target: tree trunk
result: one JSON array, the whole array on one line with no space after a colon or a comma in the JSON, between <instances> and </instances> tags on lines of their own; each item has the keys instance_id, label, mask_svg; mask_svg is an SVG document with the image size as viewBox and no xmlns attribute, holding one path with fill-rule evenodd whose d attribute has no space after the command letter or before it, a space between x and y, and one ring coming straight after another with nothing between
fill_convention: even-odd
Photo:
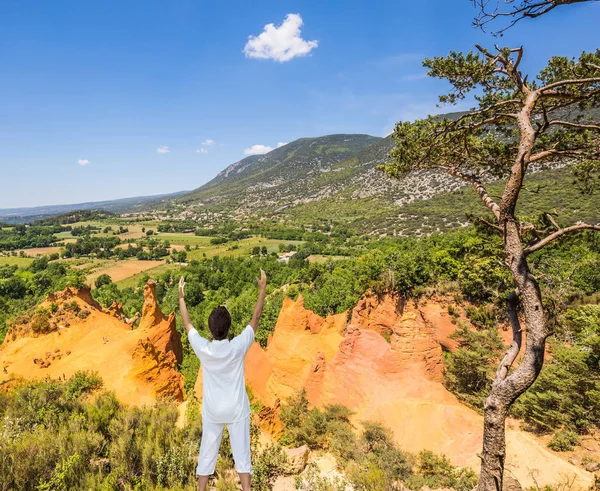
<instances>
[{"instance_id":1,"label":"tree trunk","mask_svg":"<svg viewBox=\"0 0 600 491\"><path fill-rule=\"evenodd\" d=\"M481 456L482 462L480 476L477 488L477 491L496 491L502 489L503 474L506 450L505 437L505 421L507 414L508 408L498 395L492 392L485 401L484 410L484 426L483 449Z\"/></svg>"},{"instance_id":2,"label":"tree trunk","mask_svg":"<svg viewBox=\"0 0 600 491\"><path fill-rule=\"evenodd\" d=\"M505 422L509 409L517 398L531 386L538 376L543 364L545 345L548 332L543 310L541 293L537 280L530 272L522 246L517 226L514 219L504 220L506 260L516 285L527 329L526 344L524 356L518 367L508 376L508 366L505 371L500 367L493 383L491 391L484 404L484 426L482 460L479 480L476 491L502 491L504 465L506 453L505 432ZM514 313L509 309L509 316L513 321L513 330L520 329ZM518 351L509 357L509 367L517 356Z\"/></svg>"}]
</instances>

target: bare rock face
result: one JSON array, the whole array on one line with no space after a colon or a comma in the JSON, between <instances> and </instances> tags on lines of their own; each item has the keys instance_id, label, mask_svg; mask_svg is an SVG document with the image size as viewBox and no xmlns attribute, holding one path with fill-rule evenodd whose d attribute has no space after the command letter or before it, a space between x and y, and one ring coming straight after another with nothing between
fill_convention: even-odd
<instances>
[{"instance_id":1,"label":"bare rock face","mask_svg":"<svg viewBox=\"0 0 600 491\"><path fill-rule=\"evenodd\" d=\"M131 371L132 376L140 379L154 387L153 391L156 398L163 397L171 398L179 402L183 401L184 395L184 380L182 375L176 369L177 365L177 361L172 351L164 352L158 349L149 339L143 340L140 339L133 354L134 365Z\"/></svg>"},{"instance_id":2,"label":"bare rock face","mask_svg":"<svg viewBox=\"0 0 600 491\"><path fill-rule=\"evenodd\" d=\"M39 306L31 317L25 315L17 322L10 325L3 344L7 344L21 338L35 338L59 331L63 328L78 324L87 318L91 312L103 312L102 306L92 298L89 288L78 289L67 286L64 290L49 294Z\"/></svg>"},{"instance_id":3,"label":"bare rock face","mask_svg":"<svg viewBox=\"0 0 600 491\"><path fill-rule=\"evenodd\" d=\"M76 298L81 300L90 307L91 307L97 310L102 310L102 306L91 296L91 292L90 288L86 286L80 289L69 287L65 288L62 292L57 292L49 295L45 301L50 302L55 301L53 302L61 303L66 301L70 299L74 299Z\"/></svg>"},{"instance_id":4,"label":"bare rock face","mask_svg":"<svg viewBox=\"0 0 600 491\"><path fill-rule=\"evenodd\" d=\"M168 317L164 315L159 306L156 296L156 283L152 280L148 280L144 288L144 303L140 322L139 329L147 331L147 335L151 342L160 350L164 352L173 352L178 363L181 363L183 359L183 350L180 335L176 328L176 324L175 313L171 313Z\"/></svg>"},{"instance_id":5,"label":"bare rock face","mask_svg":"<svg viewBox=\"0 0 600 491\"><path fill-rule=\"evenodd\" d=\"M431 380L441 381L444 371L443 356L441 346L436 342L434 331L424 321L419 311L406 311L394 329L391 340L393 354L390 358L391 361L405 367L410 364L421 365L425 372Z\"/></svg>"},{"instance_id":6,"label":"bare rock face","mask_svg":"<svg viewBox=\"0 0 600 491\"><path fill-rule=\"evenodd\" d=\"M404 306L403 300L397 295L387 293L382 295L367 295L360 299L357 305L352 311L352 315L350 324L359 326L363 329L369 329L374 330L382 334L391 334L400 320Z\"/></svg>"},{"instance_id":7,"label":"bare rock face","mask_svg":"<svg viewBox=\"0 0 600 491\"><path fill-rule=\"evenodd\" d=\"M246 378L254 393L263 403L272 406L276 399L284 400L292 396L305 384L316 356L320 351L325 359L332 359L336 352L343 337L343 333L346 323L346 314L330 316L324 319L305 308L301 295L297 301L285 298L271 341L265 350L257 343L253 344L246 357ZM201 394L197 385L196 393Z\"/></svg>"},{"instance_id":8,"label":"bare rock face","mask_svg":"<svg viewBox=\"0 0 600 491\"><path fill-rule=\"evenodd\" d=\"M280 402L278 398L272 407L267 406L263 406L258 413L257 418L258 425L263 431L277 440L281 437L284 429L284 425L280 418Z\"/></svg>"},{"instance_id":9,"label":"bare rock face","mask_svg":"<svg viewBox=\"0 0 600 491\"><path fill-rule=\"evenodd\" d=\"M113 301L112 304L104 311L110 315L119 319L123 319L124 315L123 308L122 310L123 304L124 303L120 302Z\"/></svg>"},{"instance_id":10,"label":"bare rock face","mask_svg":"<svg viewBox=\"0 0 600 491\"><path fill-rule=\"evenodd\" d=\"M283 449L287 459L286 473L290 474L297 474L303 471L307 464L310 452L310 448L306 445L297 448L287 449Z\"/></svg>"}]
</instances>

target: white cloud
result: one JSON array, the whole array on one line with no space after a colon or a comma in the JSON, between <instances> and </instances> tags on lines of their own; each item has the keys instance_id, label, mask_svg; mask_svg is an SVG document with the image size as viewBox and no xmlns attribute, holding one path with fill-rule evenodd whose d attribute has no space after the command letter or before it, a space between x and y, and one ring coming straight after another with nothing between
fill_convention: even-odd
<instances>
[{"instance_id":1,"label":"white cloud","mask_svg":"<svg viewBox=\"0 0 600 491\"><path fill-rule=\"evenodd\" d=\"M244 150L244 154L249 155L256 155L265 154L273 150L273 148L269 146L257 144Z\"/></svg>"},{"instance_id":2,"label":"white cloud","mask_svg":"<svg viewBox=\"0 0 600 491\"><path fill-rule=\"evenodd\" d=\"M196 151L196 153L200 153L204 154L208 153L208 150L204 148L197 148Z\"/></svg>"},{"instance_id":3,"label":"white cloud","mask_svg":"<svg viewBox=\"0 0 600 491\"><path fill-rule=\"evenodd\" d=\"M205 146L209 146L215 144L215 141L211 139L208 139L206 140L201 144Z\"/></svg>"},{"instance_id":4,"label":"white cloud","mask_svg":"<svg viewBox=\"0 0 600 491\"><path fill-rule=\"evenodd\" d=\"M90 161L87 159L80 159L79 158L78 163L81 166L85 166L89 165Z\"/></svg>"},{"instance_id":5,"label":"white cloud","mask_svg":"<svg viewBox=\"0 0 600 491\"><path fill-rule=\"evenodd\" d=\"M310 51L318 46L318 40L308 41L301 38L301 28L303 21L299 14L288 14L280 26L276 26L271 23L266 25L263 32L257 36L249 36L249 39L245 46L243 51L246 57L250 58L269 59L281 62L289 61L298 56L306 56Z\"/></svg>"},{"instance_id":6,"label":"white cloud","mask_svg":"<svg viewBox=\"0 0 600 491\"><path fill-rule=\"evenodd\" d=\"M288 142L278 142L277 144L277 148L279 148L288 144Z\"/></svg>"},{"instance_id":7,"label":"white cloud","mask_svg":"<svg viewBox=\"0 0 600 491\"><path fill-rule=\"evenodd\" d=\"M170 153L169 147L162 145L164 146L160 146L156 149L157 153L162 154Z\"/></svg>"}]
</instances>

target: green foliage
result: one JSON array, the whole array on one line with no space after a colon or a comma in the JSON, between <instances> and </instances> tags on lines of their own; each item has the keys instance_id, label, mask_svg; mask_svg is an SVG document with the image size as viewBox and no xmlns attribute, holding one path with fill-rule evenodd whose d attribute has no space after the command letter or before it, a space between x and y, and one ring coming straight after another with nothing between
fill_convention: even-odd
<instances>
[{"instance_id":1,"label":"green foliage","mask_svg":"<svg viewBox=\"0 0 600 491\"><path fill-rule=\"evenodd\" d=\"M451 488L457 491L468 491L472 490L477 482L477 475L469 468L458 469L452 465L445 455L437 455L430 451L424 450L419 453L417 460L416 473L407 480L407 484L410 489L417 490L424 486L428 486L431 488Z\"/></svg>"},{"instance_id":2,"label":"green foliage","mask_svg":"<svg viewBox=\"0 0 600 491\"><path fill-rule=\"evenodd\" d=\"M105 285L109 285L113 282L112 281L111 277L107 274L101 274L97 279L96 277L95 284L96 288L100 288Z\"/></svg>"},{"instance_id":3,"label":"green foliage","mask_svg":"<svg viewBox=\"0 0 600 491\"><path fill-rule=\"evenodd\" d=\"M85 468L85 462L80 454L75 453L64 460L57 464L48 481L41 482L36 489L39 491L67 491L79 486L83 477L82 472Z\"/></svg>"},{"instance_id":4,"label":"green foliage","mask_svg":"<svg viewBox=\"0 0 600 491\"><path fill-rule=\"evenodd\" d=\"M458 329L450 336L458 342L458 347L455 351L445 354L446 368L445 385L467 403L478 408L483 408L483 402L489 391L494 377L496 368L503 350L503 343L495 327L479 330L472 330L466 323L459 323Z\"/></svg>"},{"instance_id":5,"label":"green foliage","mask_svg":"<svg viewBox=\"0 0 600 491\"><path fill-rule=\"evenodd\" d=\"M12 228L6 228L0 227L0 251L9 251L18 249L47 247L56 243L57 239L55 235L65 230L61 225L18 225Z\"/></svg>"},{"instance_id":6,"label":"green foliage","mask_svg":"<svg viewBox=\"0 0 600 491\"><path fill-rule=\"evenodd\" d=\"M91 373L82 371L78 371L67 381L64 387L65 389L64 394L67 399L77 399L83 395L92 392L101 388L103 384L102 380L97 373Z\"/></svg>"},{"instance_id":7,"label":"green foliage","mask_svg":"<svg viewBox=\"0 0 600 491\"><path fill-rule=\"evenodd\" d=\"M37 312L32 319L31 324L32 331L37 334L42 334L46 333L50 331L49 314L45 312Z\"/></svg>"},{"instance_id":8,"label":"green foliage","mask_svg":"<svg viewBox=\"0 0 600 491\"><path fill-rule=\"evenodd\" d=\"M398 449L394 443L391 432L379 423L366 421L362 423L362 432L357 436L350 421L352 413L348 408L340 405L330 405L321 410L316 408L309 409L306 392L304 388L281 405L281 418L284 425L284 431L280 443L293 446L306 445L313 449L325 449L333 454L344 468L348 482L354 489L379 491L390 488L390 483L405 481L413 489L419 489L426 484L437 487L452 486L461 491L471 489L475 481L475 474L469 469L457 469L443 456L437 456L429 452L423 452L419 457L417 467L414 457ZM303 485L308 489L314 489L326 491L342 489L346 483L319 479L313 475L310 468L305 476L297 479L297 487Z\"/></svg>"},{"instance_id":9,"label":"green foliage","mask_svg":"<svg viewBox=\"0 0 600 491\"><path fill-rule=\"evenodd\" d=\"M493 304L478 306L467 305L465 309L466 314L472 324L479 329L493 329L497 327L497 320L496 309Z\"/></svg>"},{"instance_id":10,"label":"green foliage","mask_svg":"<svg viewBox=\"0 0 600 491\"><path fill-rule=\"evenodd\" d=\"M548 447L555 451L559 452L563 452L572 450L574 446L576 446L580 444L579 436L574 432L570 430L562 430L555 433L552 438L548 443Z\"/></svg>"},{"instance_id":11,"label":"green foliage","mask_svg":"<svg viewBox=\"0 0 600 491\"><path fill-rule=\"evenodd\" d=\"M23 314L41 301L48 293L64 289L67 286L77 286L84 282L83 272L70 269L65 263L50 262L46 259L35 259L27 268L21 269L13 265L0 267L0 343L4 339L12 318ZM39 311L34 317L34 331L41 333L46 332L50 329L49 320L49 314L55 312Z\"/></svg>"},{"instance_id":12,"label":"green foliage","mask_svg":"<svg viewBox=\"0 0 600 491\"><path fill-rule=\"evenodd\" d=\"M555 339L551 344L552 358L546 362L538 379L527 393L523 395L514 408L515 415L524 419L527 425L536 431L549 432L564 425L579 432L584 433L595 427L600 427L600 413L592 408L600 407L600 305L587 305L576 309L568 310L560 320L558 335L566 339Z\"/></svg>"},{"instance_id":13,"label":"green foliage","mask_svg":"<svg viewBox=\"0 0 600 491\"><path fill-rule=\"evenodd\" d=\"M280 445L269 445L263 449L253 463L252 488L261 491L270 491L275 480L279 476L283 474L287 462L285 454Z\"/></svg>"},{"instance_id":14,"label":"green foliage","mask_svg":"<svg viewBox=\"0 0 600 491\"><path fill-rule=\"evenodd\" d=\"M346 491L348 484L344 479L336 478L329 478L321 475L317 466L313 463L309 463L306 469L301 476L295 476L295 488L299 490L322 491Z\"/></svg>"},{"instance_id":15,"label":"green foliage","mask_svg":"<svg viewBox=\"0 0 600 491\"><path fill-rule=\"evenodd\" d=\"M6 438L0 439L0 482L8 489L68 490L75 489L195 489L194 457L197 453L199 441L198 420L193 418L183 430L174 426L178 416L176 406L158 402L152 407L139 409L120 405L111 393L102 393L89 402L85 396L97 390L102 383L94 374L78 373L66 382L46 381L22 382L0 399L0 430Z\"/></svg>"}]
</instances>

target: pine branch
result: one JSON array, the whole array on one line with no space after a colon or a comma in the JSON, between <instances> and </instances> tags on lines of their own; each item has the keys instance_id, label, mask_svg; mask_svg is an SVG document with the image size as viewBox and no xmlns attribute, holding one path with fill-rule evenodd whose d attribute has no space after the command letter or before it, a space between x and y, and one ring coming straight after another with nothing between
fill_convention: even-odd
<instances>
[{"instance_id":1,"label":"pine branch","mask_svg":"<svg viewBox=\"0 0 600 491\"><path fill-rule=\"evenodd\" d=\"M460 172L457 167L449 167L447 170L449 174L471 184L476 191L482 201L492 212L498 220L500 217L500 207L495 202L481 183L475 176Z\"/></svg>"},{"instance_id":2,"label":"pine branch","mask_svg":"<svg viewBox=\"0 0 600 491\"><path fill-rule=\"evenodd\" d=\"M548 125L558 125L580 129L587 129L596 131L600 131L600 125L590 124L583 124L570 122L566 121L556 120L548 121Z\"/></svg>"},{"instance_id":3,"label":"pine branch","mask_svg":"<svg viewBox=\"0 0 600 491\"><path fill-rule=\"evenodd\" d=\"M561 237L566 234L582 230L591 230L600 231L600 225L582 224L584 223L562 228L554 232L538 242L527 247L523 251L524 254L527 255L539 250L547 245L551 242Z\"/></svg>"}]
</instances>

